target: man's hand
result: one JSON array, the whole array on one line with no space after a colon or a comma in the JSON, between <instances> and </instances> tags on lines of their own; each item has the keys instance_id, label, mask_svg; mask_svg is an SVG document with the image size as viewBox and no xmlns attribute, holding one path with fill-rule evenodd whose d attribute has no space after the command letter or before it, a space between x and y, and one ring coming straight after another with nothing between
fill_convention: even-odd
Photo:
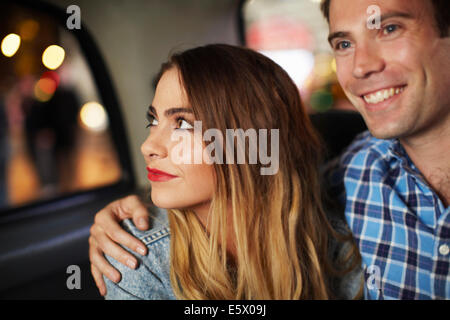
<instances>
[{"instance_id":1,"label":"man's hand","mask_svg":"<svg viewBox=\"0 0 450 320\"><path fill-rule=\"evenodd\" d=\"M97 213L95 217L94 223L90 229L89 246L89 256L91 264L91 272L102 297L106 294L106 286L102 276L103 274L112 281L119 282L121 278L120 273L105 260L104 253L134 270L137 265L136 258L117 244L122 245L141 255L147 255L147 248L142 242L121 228L119 222L126 219L131 218L136 227L141 230L147 230L149 226L147 209L136 195L131 195L124 198L114 201Z\"/></svg>"}]
</instances>

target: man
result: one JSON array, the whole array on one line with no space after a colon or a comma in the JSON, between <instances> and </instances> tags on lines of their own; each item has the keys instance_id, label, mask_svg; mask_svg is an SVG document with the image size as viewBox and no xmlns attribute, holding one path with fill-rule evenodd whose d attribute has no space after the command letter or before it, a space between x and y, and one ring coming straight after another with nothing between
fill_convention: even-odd
<instances>
[{"instance_id":1,"label":"man","mask_svg":"<svg viewBox=\"0 0 450 320\"><path fill-rule=\"evenodd\" d=\"M330 31L329 41L336 55L338 79L348 97L362 115L370 131L362 134L331 167L331 177L335 182L333 190L343 195L347 220L361 252L366 272L365 297L369 299L421 299L450 298L449 257L450 235L450 94L450 42L449 31L450 13L448 0L325 0L322 4L323 12L329 23ZM120 274L100 258L102 250L124 263L131 257L120 246L99 247L95 239L107 236L138 252L137 248L146 249L141 243L115 226L109 231L94 225L91 231L91 253L92 271L100 290L104 292L100 270L112 279L119 280ZM137 198L132 197L114 202L97 215L98 219L115 219L139 207ZM367 11L371 5L377 5L380 13L380 28L373 28L372 17ZM132 215L135 224L145 229L147 225L138 223L140 219L145 219L146 211L141 208Z\"/></svg>"},{"instance_id":2,"label":"man","mask_svg":"<svg viewBox=\"0 0 450 320\"><path fill-rule=\"evenodd\" d=\"M366 273L365 297L371 299L429 299L450 298L449 256L450 236L450 102L450 40L449 36L450 10L448 1L420 0L324 0L322 4L322 10L329 23L329 41L335 53L338 79L347 96L363 117L370 131L359 136L339 160L338 166L332 175L337 187L345 187L345 207L346 217L361 252ZM380 13L380 17L373 17L370 5L376 5ZM379 18L379 28L374 28L373 18Z\"/></svg>"}]
</instances>

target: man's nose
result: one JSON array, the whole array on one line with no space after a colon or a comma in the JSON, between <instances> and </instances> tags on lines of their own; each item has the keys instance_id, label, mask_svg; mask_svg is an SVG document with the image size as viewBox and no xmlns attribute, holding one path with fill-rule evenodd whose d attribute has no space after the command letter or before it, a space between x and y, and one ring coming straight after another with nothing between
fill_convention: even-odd
<instances>
[{"instance_id":1,"label":"man's nose","mask_svg":"<svg viewBox=\"0 0 450 320\"><path fill-rule=\"evenodd\" d=\"M353 74L354 77L360 79L366 78L375 73L382 72L385 68L385 62L376 47L370 45L370 43L366 43L356 47L354 55Z\"/></svg>"}]
</instances>

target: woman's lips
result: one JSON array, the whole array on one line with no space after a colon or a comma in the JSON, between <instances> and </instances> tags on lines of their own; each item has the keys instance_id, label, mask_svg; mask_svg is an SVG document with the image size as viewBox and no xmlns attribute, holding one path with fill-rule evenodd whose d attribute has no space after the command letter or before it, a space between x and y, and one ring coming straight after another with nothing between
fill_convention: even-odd
<instances>
[{"instance_id":1,"label":"woman's lips","mask_svg":"<svg viewBox=\"0 0 450 320\"><path fill-rule=\"evenodd\" d=\"M177 177L177 176L172 175L154 168L151 168L147 167L148 175L148 179L155 182L161 182L168 181Z\"/></svg>"}]
</instances>

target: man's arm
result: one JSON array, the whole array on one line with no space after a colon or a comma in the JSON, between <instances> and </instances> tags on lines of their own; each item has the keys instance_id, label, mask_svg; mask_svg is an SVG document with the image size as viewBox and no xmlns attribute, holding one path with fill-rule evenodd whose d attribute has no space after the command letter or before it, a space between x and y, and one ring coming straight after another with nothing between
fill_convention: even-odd
<instances>
[{"instance_id":1,"label":"man's arm","mask_svg":"<svg viewBox=\"0 0 450 320\"><path fill-rule=\"evenodd\" d=\"M106 294L106 287L102 276L104 275L111 280L115 282L119 282L121 275L104 257L104 253L125 265L133 269L137 266L138 262L134 256L122 247L130 248L141 255L147 255L147 248L142 242L127 232L120 226L120 222L128 218L132 218L136 226L142 230L147 230L149 226L148 210L136 195L132 195L113 202L97 213L93 224L90 230L89 245L89 256L91 264L91 272L102 297Z\"/></svg>"}]
</instances>

